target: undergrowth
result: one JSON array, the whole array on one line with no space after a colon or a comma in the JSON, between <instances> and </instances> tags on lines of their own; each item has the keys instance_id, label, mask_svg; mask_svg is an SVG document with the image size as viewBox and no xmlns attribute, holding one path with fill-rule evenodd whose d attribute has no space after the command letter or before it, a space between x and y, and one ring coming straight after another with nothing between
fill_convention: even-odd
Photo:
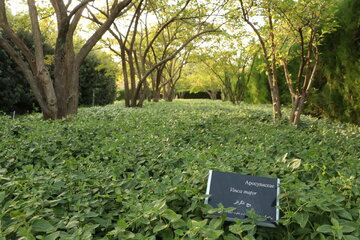
<instances>
[{"instance_id":1,"label":"undergrowth","mask_svg":"<svg viewBox=\"0 0 360 240\"><path fill-rule=\"evenodd\" d=\"M304 117L300 126L296 128L285 121L273 124L270 106L241 104L237 106L218 101L188 100L184 101L148 103L142 108L133 109L123 107L123 103L102 107L82 108L77 116L55 121L43 121L40 115L35 114L13 120L0 116L0 239L224 239L338 239L351 240L360 239L360 128L355 126L328 122ZM277 228L263 228L255 225L256 217L250 213L246 221L231 223L224 221L224 217L210 219L205 217L210 213L227 211L224 209L212 209L204 203L208 169L269 177L281 178L280 212L281 219Z\"/></svg>"}]
</instances>

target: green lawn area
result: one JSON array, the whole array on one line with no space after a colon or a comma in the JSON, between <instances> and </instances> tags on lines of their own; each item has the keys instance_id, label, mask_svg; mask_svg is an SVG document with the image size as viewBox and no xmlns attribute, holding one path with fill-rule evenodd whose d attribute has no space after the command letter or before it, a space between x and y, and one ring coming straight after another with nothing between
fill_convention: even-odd
<instances>
[{"instance_id":1,"label":"green lawn area","mask_svg":"<svg viewBox=\"0 0 360 240\"><path fill-rule=\"evenodd\" d=\"M43 121L38 113L13 120L5 117L0 117L0 239L220 239L338 239L351 240L360 239L360 127L304 117L300 126L296 128L286 122L272 123L271 106L242 104L235 106L227 102L198 100L178 100L174 102L147 103L143 108L125 108L122 102L104 107L82 108L78 115L65 120ZM224 222L223 218L206 218L207 214L215 211L204 203L208 173L209 169L259 176L280 178L282 182L280 200L281 220L277 228L256 227L251 220L235 223Z\"/></svg>"}]
</instances>

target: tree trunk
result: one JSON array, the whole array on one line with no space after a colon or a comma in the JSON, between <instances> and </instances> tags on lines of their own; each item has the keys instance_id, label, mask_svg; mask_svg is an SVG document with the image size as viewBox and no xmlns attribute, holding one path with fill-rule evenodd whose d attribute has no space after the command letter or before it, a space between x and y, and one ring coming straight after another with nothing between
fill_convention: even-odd
<instances>
[{"instance_id":1,"label":"tree trunk","mask_svg":"<svg viewBox=\"0 0 360 240\"><path fill-rule=\"evenodd\" d=\"M281 108L280 95L277 80L273 78L275 77L269 75L268 78L270 82L270 89L272 100L273 108L274 120L277 121L281 119Z\"/></svg>"},{"instance_id":2,"label":"tree trunk","mask_svg":"<svg viewBox=\"0 0 360 240\"><path fill-rule=\"evenodd\" d=\"M175 97L175 86L171 86L171 84L168 84L167 89L168 90L164 91L164 96L165 101L170 102L172 102ZM164 86L164 90L166 89L166 86Z\"/></svg>"},{"instance_id":3,"label":"tree trunk","mask_svg":"<svg viewBox=\"0 0 360 240\"><path fill-rule=\"evenodd\" d=\"M208 94L211 100L216 100L217 92L213 91L207 91Z\"/></svg>"},{"instance_id":4,"label":"tree trunk","mask_svg":"<svg viewBox=\"0 0 360 240\"><path fill-rule=\"evenodd\" d=\"M280 120L281 116L281 108L280 95L277 80L276 62L276 58L275 53L276 47L274 39L274 32L272 16L270 7L268 10L268 22L270 30L271 54L268 53L268 49L265 43L264 39L262 35L256 27L250 20L249 15L249 11L246 10L244 6L243 0L240 0L241 8L243 14L243 18L253 30L257 36L260 42L263 51L263 55L265 60L268 79L272 100L273 108L273 112L274 120L276 121Z\"/></svg>"},{"instance_id":5,"label":"tree trunk","mask_svg":"<svg viewBox=\"0 0 360 240\"><path fill-rule=\"evenodd\" d=\"M268 13L269 13L268 17L269 23L270 32L271 50L271 55L270 53L271 59L271 72L270 77L271 75L270 82L270 86L272 99L274 116L275 121L277 121L281 119L281 106L279 89L278 84L277 70L276 63L276 56L275 54L276 50L276 46L274 38L274 30L272 16L271 11L272 10L268 9Z\"/></svg>"},{"instance_id":6,"label":"tree trunk","mask_svg":"<svg viewBox=\"0 0 360 240\"><path fill-rule=\"evenodd\" d=\"M290 122L294 125L298 125L300 118L305 106L306 95L305 94L301 94L303 95L296 96L296 98L294 102L293 101L292 109L290 117Z\"/></svg>"},{"instance_id":7,"label":"tree trunk","mask_svg":"<svg viewBox=\"0 0 360 240\"><path fill-rule=\"evenodd\" d=\"M124 44L121 38L119 38L119 41L121 53L120 54L121 58L122 70L124 79L124 83L125 101L125 107L130 107L130 103L131 95L129 87L129 83L127 66L126 61L125 42Z\"/></svg>"},{"instance_id":8,"label":"tree trunk","mask_svg":"<svg viewBox=\"0 0 360 240\"><path fill-rule=\"evenodd\" d=\"M160 90L161 89L157 88L153 90L153 101L155 102L159 102L161 97L160 94Z\"/></svg>"}]
</instances>

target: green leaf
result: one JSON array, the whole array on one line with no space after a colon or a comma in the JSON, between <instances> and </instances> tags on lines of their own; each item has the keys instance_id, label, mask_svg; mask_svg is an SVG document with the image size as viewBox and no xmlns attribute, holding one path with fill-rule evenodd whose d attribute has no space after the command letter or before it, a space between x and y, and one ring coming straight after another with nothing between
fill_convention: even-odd
<instances>
[{"instance_id":1,"label":"green leaf","mask_svg":"<svg viewBox=\"0 0 360 240\"><path fill-rule=\"evenodd\" d=\"M174 231L175 234L179 236L183 236L184 235L184 231L180 229L178 229Z\"/></svg>"},{"instance_id":2,"label":"green leaf","mask_svg":"<svg viewBox=\"0 0 360 240\"><path fill-rule=\"evenodd\" d=\"M233 234L229 233L227 235L223 236L224 240L239 240L239 238Z\"/></svg>"},{"instance_id":3,"label":"green leaf","mask_svg":"<svg viewBox=\"0 0 360 240\"><path fill-rule=\"evenodd\" d=\"M24 239L29 240L36 240L35 236L32 234L31 233L31 229L29 229L22 227L23 228L19 228L17 232L18 236L20 236Z\"/></svg>"},{"instance_id":4,"label":"green leaf","mask_svg":"<svg viewBox=\"0 0 360 240\"><path fill-rule=\"evenodd\" d=\"M38 219L34 221L32 225L32 231L37 232L47 232L45 233L51 232L57 229L49 222L49 221L41 219Z\"/></svg>"},{"instance_id":5,"label":"green leaf","mask_svg":"<svg viewBox=\"0 0 360 240\"><path fill-rule=\"evenodd\" d=\"M218 218L214 218L216 219L212 219L209 224L209 227L213 228L211 229L216 229L220 228L221 224L222 226L223 221L220 217L220 219Z\"/></svg>"},{"instance_id":6,"label":"green leaf","mask_svg":"<svg viewBox=\"0 0 360 240\"><path fill-rule=\"evenodd\" d=\"M205 233L206 237L209 239L217 239L225 232L222 230L208 229Z\"/></svg>"},{"instance_id":7,"label":"green leaf","mask_svg":"<svg viewBox=\"0 0 360 240\"><path fill-rule=\"evenodd\" d=\"M125 230L128 226L128 224L123 220L121 219L117 221L117 225L120 229L121 230Z\"/></svg>"},{"instance_id":8,"label":"green leaf","mask_svg":"<svg viewBox=\"0 0 360 240\"><path fill-rule=\"evenodd\" d=\"M306 212L303 212L296 214L295 217L296 222L300 225L301 228L304 228L305 227L307 223L309 218L309 214Z\"/></svg>"},{"instance_id":9,"label":"green leaf","mask_svg":"<svg viewBox=\"0 0 360 240\"><path fill-rule=\"evenodd\" d=\"M340 225L337 219L335 218L331 218L331 223L335 226L339 226Z\"/></svg>"},{"instance_id":10,"label":"green leaf","mask_svg":"<svg viewBox=\"0 0 360 240\"><path fill-rule=\"evenodd\" d=\"M356 237L349 235L343 235L343 239L346 240L360 240L358 239L360 238Z\"/></svg>"},{"instance_id":11,"label":"green leaf","mask_svg":"<svg viewBox=\"0 0 360 240\"><path fill-rule=\"evenodd\" d=\"M5 192L0 192L0 203L2 203L5 198Z\"/></svg>"},{"instance_id":12,"label":"green leaf","mask_svg":"<svg viewBox=\"0 0 360 240\"><path fill-rule=\"evenodd\" d=\"M177 214L172 210L170 209L166 209L166 211L165 209L161 215L165 218L169 220L170 222L174 222L180 219L181 219L181 215Z\"/></svg>"},{"instance_id":13,"label":"green leaf","mask_svg":"<svg viewBox=\"0 0 360 240\"><path fill-rule=\"evenodd\" d=\"M71 222L70 220L66 226L67 229L73 228L78 226L79 222L78 220L71 220Z\"/></svg>"},{"instance_id":14,"label":"green leaf","mask_svg":"<svg viewBox=\"0 0 360 240\"><path fill-rule=\"evenodd\" d=\"M356 228L351 226L341 226L344 228L341 229L343 233L350 233L354 231L355 231Z\"/></svg>"},{"instance_id":15,"label":"green leaf","mask_svg":"<svg viewBox=\"0 0 360 240\"><path fill-rule=\"evenodd\" d=\"M243 230L246 231L250 231L256 227L255 225L245 224L243 225L242 226Z\"/></svg>"},{"instance_id":16,"label":"green leaf","mask_svg":"<svg viewBox=\"0 0 360 240\"><path fill-rule=\"evenodd\" d=\"M204 221L199 221L191 220L191 225L195 227L201 228L205 226L206 225L208 220L206 219L202 220Z\"/></svg>"},{"instance_id":17,"label":"green leaf","mask_svg":"<svg viewBox=\"0 0 360 240\"><path fill-rule=\"evenodd\" d=\"M154 227L153 232L156 233L168 227L168 225L169 224L159 223Z\"/></svg>"},{"instance_id":18,"label":"green leaf","mask_svg":"<svg viewBox=\"0 0 360 240\"><path fill-rule=\"evenodd\" d=\"M183 227L186 226L186 222L184 220L180 219L174 222L172 222L172 225L174 229L178 229Z\"/></svg>"},{"instance_id":19,"label":"green leaf","mask_svg":"<svg viewBox=\"0 0 360 240\"><path fill-rule=\"evenodd\" d=\"M229 230L233 233L238 234L242 234L245 230L243 229L243 225L241 224L233 224L235 225L231 225L229 228Z\"/></svg>"},{"instance_id":20,"label":"green leaf","mask_svg":"<svg viewBox=\"0 0 360 240\"><path fill-rule=\"evenodd\" d=\"M316 229L318 232L325 233L330 233L332 232L332 228L331 225L324 224L326 225L323 225L319 227Z\"/></svg>"},{"instance_id":21,"label":"green leaf","mask_svg":"<svg viewBox=\"0 0 360 240\"><path fill-rule=\"evenodd\" d=\"M60 232L56 231L58 232L55 232L51 234L46 236L44 240L55 240L60 236Z\"/></svg>"},{"instance_id":22,"label":"green leaf","mask_svg":"<svg viewBox=\"0 0 360 240\"><path fill-rule=\"evenodd\" d=\"M301 165L301 159L294 159L290 162L289 162L288 166L294 170L295 169L299 168Z\"/></svg>"},{"instance_id":23,"label":"green leaf","mask_svg":"<svg viewBox=\"0 0 360 240\"><path fill-rule=\"evenodd\" d=\"M247 240L255 240L255 238L251 235L247 235L242 239Z\"/></svg>"},{"instance_id":24,"label":"green leaf","mask_svg":"<svg viewBox=\"0 0 360 240\"><path fill-rule=\"evenodd\" d=\"M336 213L338 214L338 215L343 218L349 220L353 220L353 218L351 214L347 211L346 210L342 210Z\"/></svg>"}]
</instances>

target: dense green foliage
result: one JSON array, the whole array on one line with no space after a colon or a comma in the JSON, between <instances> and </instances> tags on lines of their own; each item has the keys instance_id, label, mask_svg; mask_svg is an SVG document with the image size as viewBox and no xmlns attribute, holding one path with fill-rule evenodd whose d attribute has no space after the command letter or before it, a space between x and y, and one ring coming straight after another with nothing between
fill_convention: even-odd
<instances>
[{"instance_id":1,"label":"dense green foliage","mask_svg":"<svg viewBox=\"0 0 360 240\"><path fill-rule=\"evenodd\" d=\"M12 60L4 50L0 48L0 111L3 111L7 113L14 111L18 113L22 113L31 112L38 109L38 105L34 96L31 91L28 83L14 61ZM17 33L20 38L25 42L27 46L31 49L33 48L32 42L32 38L31 33L23 29L19 29ZM53 54L53 50L50 45L44 44L44 50L45 54Z\"/></svg>"},{"instance_id":2,"label":"dense green foliage","mask_svg":"<svg viewBox=\"0 0 360 240\"><path fill-rule=\"evenodd\" d=\"M80 105L104 105L113 103L115 99L116 95L116 76L103 66L100 57L94 54L90 54L84 61L81 66L80 73Z\"/></svg>"},{"instance_id":3,"label":"dense green foliage","mask_svg":"<svg viewBox=\"0 0 360 240\"><path fill-rule=\"evenodd\" d=\"M312 111L332 119L360 124L360 2L357 0L346 0L341 2L337 15L339 27L334 33L330 34L325 38L322 47L321 45L322 59L321 57L322 64L320 71L319 81L316 87L319 90L314 94L310 104Z\"/></svg>"},{"instance_id":4,"label":"dense green foliage","mask_svg":"<svg viewBox=\"0 0 360 240\"><path fill-rule=\"evenodd\" d=\"M0 110L8 113L15 111L18 113L23 113L35 111L39 109L38 105L27 82L22 73L18 68L14 61L10 59L4 50L0 49ZM85 60L81 67L80 76L80 105L106 105L114 102L116 94L116 78L114 73L102 65L102 59L92 52ZM31 46L31 35L27 32L22 31L18 34ZM45 50L49 59L52 58L53 50L50 46L45 45ZM48 66L52 75L53 67L51 59Z\"/></svg>"},{"instance_id":5,"label":"dense green foliage","mask_svg":"<svg viewBox=\"0 0 360 240\"><path fill-rule=\"evenodd\" d=\"M351 125L337 124L305 117L298 129L285 123L272 123L271 106L242 104L238 106L218 101L184 101L149 103L140 109L125 108L120 104L82 109L78 115L64 120L52 121L43 121L40 114L31 115L15 120L0 116L0 239L136 239L240 239L291 239L335 239L354 240L360 238L360 128ZM252 215L246 222L224 223L223 218L207 219L206 215L215 211L204 204L208 169L281 178L281 224L276 229L257 227L253 224L256 219Z\"/></svg>"},{"instance_id":6,"label":"dense green foliage","mask_svg":"<svg viewBox=\"0 0 360 240\"><path fill-rule=\"evenodd\" d=\"M36 102L34 97L29 90L30 86L19 72L16 65L12 60L8 58L7 54L1 49L0 50L0 106L0 111L3 111L7 113L14 111L24 113L27 111L32 110Z\"/></svg>"}]
</instances>

